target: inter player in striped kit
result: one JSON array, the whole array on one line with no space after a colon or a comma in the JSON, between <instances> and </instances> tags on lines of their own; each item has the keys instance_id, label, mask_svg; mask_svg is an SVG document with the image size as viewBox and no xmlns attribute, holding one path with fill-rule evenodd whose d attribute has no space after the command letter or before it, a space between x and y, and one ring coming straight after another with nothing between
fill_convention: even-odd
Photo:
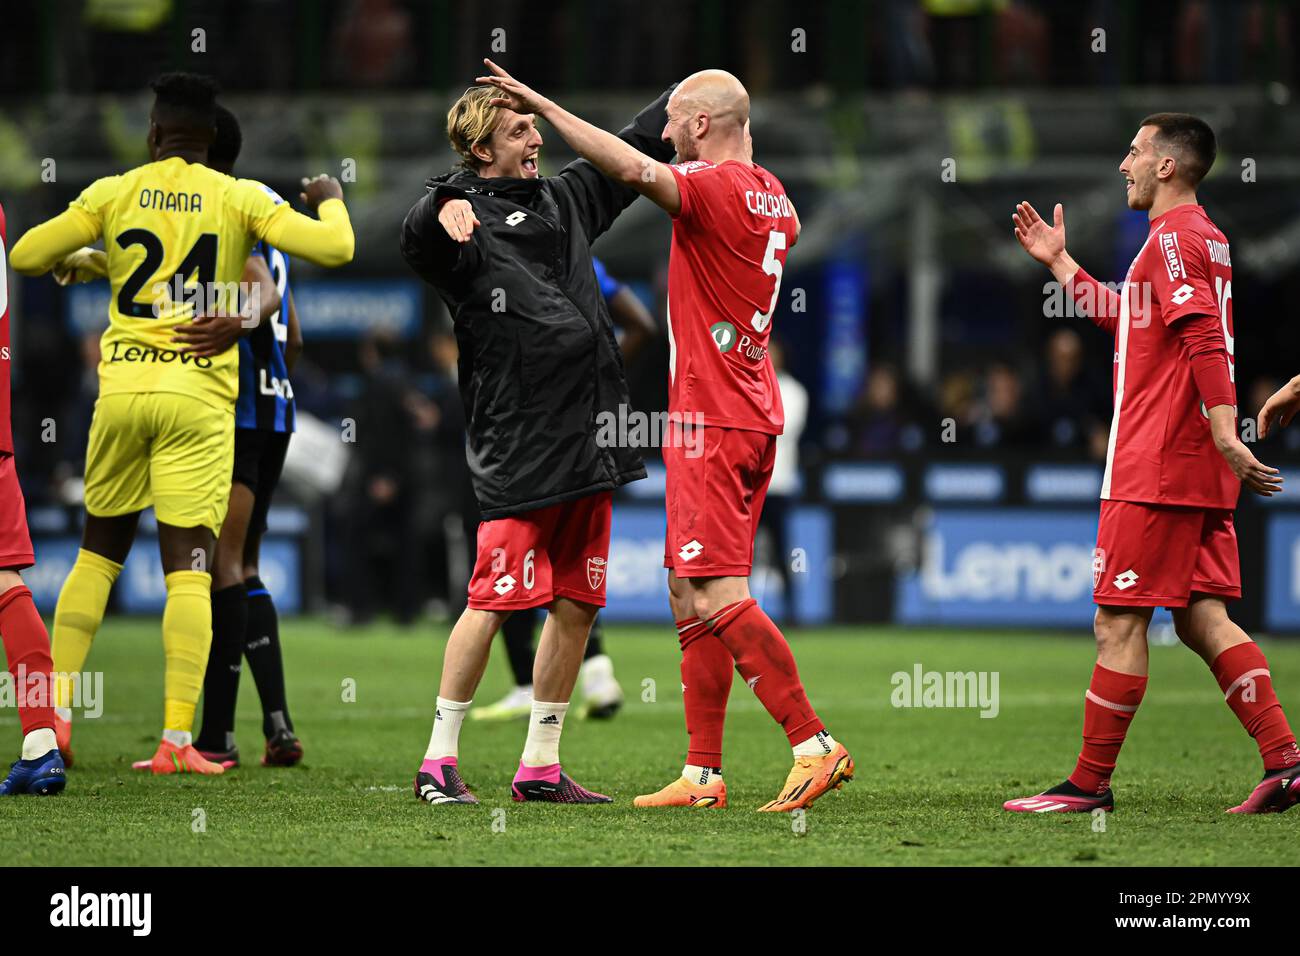
<instances>
[{"instance_id":1,"label":"inter player in striped kit","mask_svg":"<svg viewBox=\"0 0 1300 956\"><path fill-rule=\"evenodd\" d=\"M10 379L11 359L6 260L6 221L0 206L0 637L3 641L8 668L14 679L23 739L21 755L0 785L0 795L52 795L63 791L66 781L64 764L56 744L51 680L52 662L49 637L19 572L35 563L26 520L24 500L15 469L10 410Z\"/></svg>"},{"instance_id":2,"label":"inter player in striped kit","mask_svg":"<svg viewBox=\"0 0 1300 956\"><path fill-rule=\"evenodd\" d=\"M260 239L325 266L339 266L351 260L355 240L338 182L325 176L304 182L303 198L321 218L314 220L274 201L260 183L233 179L204 166L215 131L215 83L194 74L168 74L156 80L148 137L151 162L91 184L62 214L30 230L13 248L10 261L18 272L39 276L79 248L104 238L111 291L108 327L101 341L100 389L88 442L85 488L86 518L81 550L62 589L54 615L53 654L59 674L80 673L104 613L110 590L133 543L140 512L152 504L156 514L167 597L161 625L166 661L162 739L152 759L136 765L157 774L192 772L215 776L224 768L202 757L192 745L192 725L211 642L211 554L228 505L233 455L234 406L238 385L238 355L232 348L214 357L194 356L175 340L181 325L202 337L195 316L198 309L210 314L208 325L240 321L235 292L253 244ZM56 681L56 736L65 761L70 761L67 685Z\"/></svg>"},{"instance_id":3,"label":"inter player in striped kit","mask_svg":"<svg viewBox=\"0 0 1300 956\"><path fill-rule=\"evenodd\" d=\"M755 536L784 418L767 342L787 252L799 237L799 219L778 178L752 161L748 94L739 80L724 71L708 70L687 77L671 95L662 139L675 145L679 165L667 166L576 117L485 60L494 75L478 78L500 90L499 105L544 117L572 148L612 179L640 191L672 216L674 223L669 270L670 414L678 421L703 422L703 454L691 454L680 428L665 441L668 525L665 564L682 653L682 678L689 746L684 773L657 793L635 798L636 806L725 807L726 791L721 772L722 733L733 665L785 732L794 752L794 765L778 796L758 809L778 812L799 810L852 777L853 761L845 747L831 737L809 702L786 639L748 592Z\"/></svg>"},{"instance_id":4,"label":"inter player in striped kit","mask_svg":"<svg viewBox=\"0 0 1300 956\"><path fill-rule=\"evenodd\" d=\"M203 756L228 768L239 764L234 723L242 659L248 659L263 710L264 766L293 766L304 755L289 715L277 615L271 593L259 576L260 543L267 528L267 517L294 428L295 407L289 375L303 344L290 287L290 258L259 239L245 268L245 280L270 286L261 296L265 319L239 338L239 392L235 407L234 469L228 511L217 540L213 571L213 642L204 681L202 723L194 745ZM235 115L219 103L215 109L216 130L207 165L230 176L242 147L242 133ZM223 341L189 350L197 356L216 354L230 344ZM278 205L284 201L268 187L266 191Z\"/></svg>"},{"instance_id":5,"label":"inter player in striped kit","mask_svg":"<svg viewBox=\"0 0 1300 956\"><path fill-rule=\"evenodd\" d=\"M1216 139L1206 122L1188 114L1160 113L1144 118L1121 167L1129 208L1147 211L1151 228L1117 295L1083 271L1066 251L1062 206L1056 205L1051 226L1026 202L1013 215L1015 234L1027 253L1047 266L1098 326L1115 335L1114 402L1094 563L1096 664L1085 696L1082 751L1067 781L1039 795L1007 801L1005 809L1018 812L1083 812L1114 809L1110 781L1125 735L1146 691L1148 663L1147 629L1155 606L1170 607L1179 638L1208 664L1230 708L1255 741L1263 760L1263 779L1233 813L1286 811L1300 796L1300 751L1275 693L1267 661L1257 645L1228 616L1225 603L1242 595L1233 513L1242 484L1266 497L1281 489L1279 472L1259 463L1236 433L1231 260L1228 241L1197 202L1196 189L1215 161Z\"/></svg>"}]
</instances>

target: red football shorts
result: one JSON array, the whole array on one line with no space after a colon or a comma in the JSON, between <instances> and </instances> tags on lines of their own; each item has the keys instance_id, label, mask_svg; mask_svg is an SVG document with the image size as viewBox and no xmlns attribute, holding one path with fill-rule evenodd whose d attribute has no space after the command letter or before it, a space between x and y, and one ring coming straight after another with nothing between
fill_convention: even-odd
<instances>
[{"instance_id":1,"label":"red football shorts","mask_svg":"<svg viewBox=\"0 0 1300 956\"><path fill-rule=\"evenodd\" d=\"M477 558L469 586L468 607L487 610L516 610L548 605L558 596L600 607L605 606L606 576L612 512L612 494L607 491L511 517L481 522L477 534Z\"/></svg>"},{"instance_id":2,"label":"red football shorts","mask_svg":"<svg viewBox=\"0 0 1300 956\"><path fill-rule=\"evenodd\" d=\"M1107 500L1102 500L1097 541L1093 564L1094 602L1099 605L1186 607L1193 592L1227 599L1241 598L1241 585L1237 542L1231 510L1193 508Z\"/></svg>"},{"instance_id":3,"label":"red football shorts","mask_svg":"<svg viewBox=\"0 0 1300 956\"><path fill-rule=\"evenodd\" d=\"M667 528L664 565L681 577L749 576L752 565L754 542L775 459L776 436L752 430L712 427L685 429L672 422L663 450L666 472Z\"/></svg>"},{"instance_id":4,"label":"red football shorts","mask_svg":"<svg viewBox=\"0 0 1300 956\"><path fill-rule=\"evenodd\" d=\"M13 454L0 453L0 569L20 570L34 565L34 556L25 513L25 502L18 479Z\"/></svg>"}]
</instances>

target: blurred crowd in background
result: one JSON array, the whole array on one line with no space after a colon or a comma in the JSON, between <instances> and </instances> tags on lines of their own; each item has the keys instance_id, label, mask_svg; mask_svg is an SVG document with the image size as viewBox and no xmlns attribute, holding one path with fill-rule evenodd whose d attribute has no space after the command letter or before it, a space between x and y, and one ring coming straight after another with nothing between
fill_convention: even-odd
<instances>
[{"instance_id":1,"label":"blurred crowd in background","mask_svg":"<svg viewBox=\"0 0 1300 956\"><path fill-rule=\"evenodd\" d=\"M191 45L193 28L202 28L212 50L240 47L243 56L214 58L214 72L230 90L283 91L441 88L476 70L484 38L498 37L520 71L550 89L639 88L672 82L706 62L727 62L755 94L824 84L844 88L968 90L995 85L1042 84L1061 86L1163 83L1232 83L1294 78L1300 23L1289 3L1272 0L837 0L799 6L771 0L677 0L649 5L619 0L469 3L441 0L12 0L5 5L8 43L0 63L0 93L73 90L126 91L140 87L153 64L181 58ZM1071 40L1101 24L1111 24L1106 41L1126 52L1104 60ZM792 60L777 55L798 42L797 29L805 30L807 56Z\"/></svg>"}]
</instances>

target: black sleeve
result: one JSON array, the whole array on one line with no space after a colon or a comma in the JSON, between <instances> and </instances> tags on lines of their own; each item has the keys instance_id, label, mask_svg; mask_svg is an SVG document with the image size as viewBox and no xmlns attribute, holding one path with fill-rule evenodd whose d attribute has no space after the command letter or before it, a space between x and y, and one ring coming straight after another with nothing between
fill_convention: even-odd
<instances>
[{"instance_id":1,"label":"black sleeve","mask_svg":"<svg viewBox=\"0 0 1300 956\"><path fill-rule=\"evenodd\" d=\"M402 225L400 244L402 256L411 268L426 281L436 286L445 285L454 279L470 275L477 271L481 261L481 241L476 229L471 243L463 244L455 242L446 232L437 217L437 193L431 190L411 208Z\"/></svg>"},{"instance_id":2,"label":"black sleeve","mask_svg":"<svg viewBox=\"0 0 1300 956\"><path fill-rule=\"evenodd\" d=\"M587 160L579 159L565 167L558 174L571 190L588 239L592 241L609 229L618 215L640 195L636 190L609 179ZM660 138L666 123L666 105L676 83L640 112L631 123L618 134L620 138L654 160L667 163L674 156L674 147Z\"/></svg>"}]
</instances>

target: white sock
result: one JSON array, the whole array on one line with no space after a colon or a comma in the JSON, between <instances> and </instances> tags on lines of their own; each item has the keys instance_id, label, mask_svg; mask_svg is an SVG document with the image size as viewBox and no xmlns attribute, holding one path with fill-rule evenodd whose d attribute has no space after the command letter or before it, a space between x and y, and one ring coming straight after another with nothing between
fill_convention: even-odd
<instances>
[{"instance_id":1,"label":"white sock","mask_svg":"<svg viewBox=\"0 0 1300 956\"><path fill-rule=\"evenodd\" d=\"M525 766L534 767L548 766L559 763L558 748L564 720L569 704L564 703L533 701L529 729L521 761Z\"/></svg>"},{"instance_id":2,"label":"white sock","mask_svg":"<svg viewBox=\"0 0 1300 956\"><path fill-rule=\"evenodd\" d=\"M831 736L828 731L824 730L794 746L793 751L794 756L824 756L831 753L837 743Z\"/></svg>"},{"instance_id":3,"label":"white sock","mask_svg":"<svg viewBox=\"0 0 1300 956\"><path fill-rule=\"evenodd\" d=\"M439 696L436 700L435 716L429 745L426 751L425 759L435 759L447 757L458 757L458 741L460 729L472 701L459 702L446 699Z\"/></svg>"},{"instance_id":4,"label":"white sock","mask_svg":"<svg viewBox=\"0 0 1300 956\"><path fill-rule=\"evenodd\" d=\"M72 709L69 707L54 707L55 714L59 719L70 722L72 718Z\"/></svg>"},{"instance_id":5,"label":"white sock","mask_svg":"<svg viewBox=\"0 0 1300 956\"><path fill-rule=\"evenodd\" d=\"M182 748L192 745L192 733L188 731L183 731L168 729L164 729L163 734L163 740L171 743L177 747Z\"/></svg>"},{"instance_id":6,"label":"white sock","mask_svg":"<svg viewBox=\"0 0 1300 956\"><path fill-rule=\"evenodd\" d=\"M683 768L682 777L694 784L703 786L722 779L722 768L711 768L688 764Z\"/></svg>"},{"instance_id":7,"label":"white sock","mask_svg":"<svg viewBox=\"0 0 1300 956\"><path fill-rule=\"evenodd\" d=\"M606 684L614 681L613 662L607 654L599 654L583 661L580 672L584 694L588 694Z\"/></svg>"},{"instance_id":8,"label":"white sock","mask_svg":"<svg viewBox=\"0 0 1300 956\"><path fill-rule=\"evenodd\" d=\"M36 759L57 748L56 738L53 730L49 728L39 728L26 734L23 741L21 757L25 760Z\"/></svg>"}]
</instances>

